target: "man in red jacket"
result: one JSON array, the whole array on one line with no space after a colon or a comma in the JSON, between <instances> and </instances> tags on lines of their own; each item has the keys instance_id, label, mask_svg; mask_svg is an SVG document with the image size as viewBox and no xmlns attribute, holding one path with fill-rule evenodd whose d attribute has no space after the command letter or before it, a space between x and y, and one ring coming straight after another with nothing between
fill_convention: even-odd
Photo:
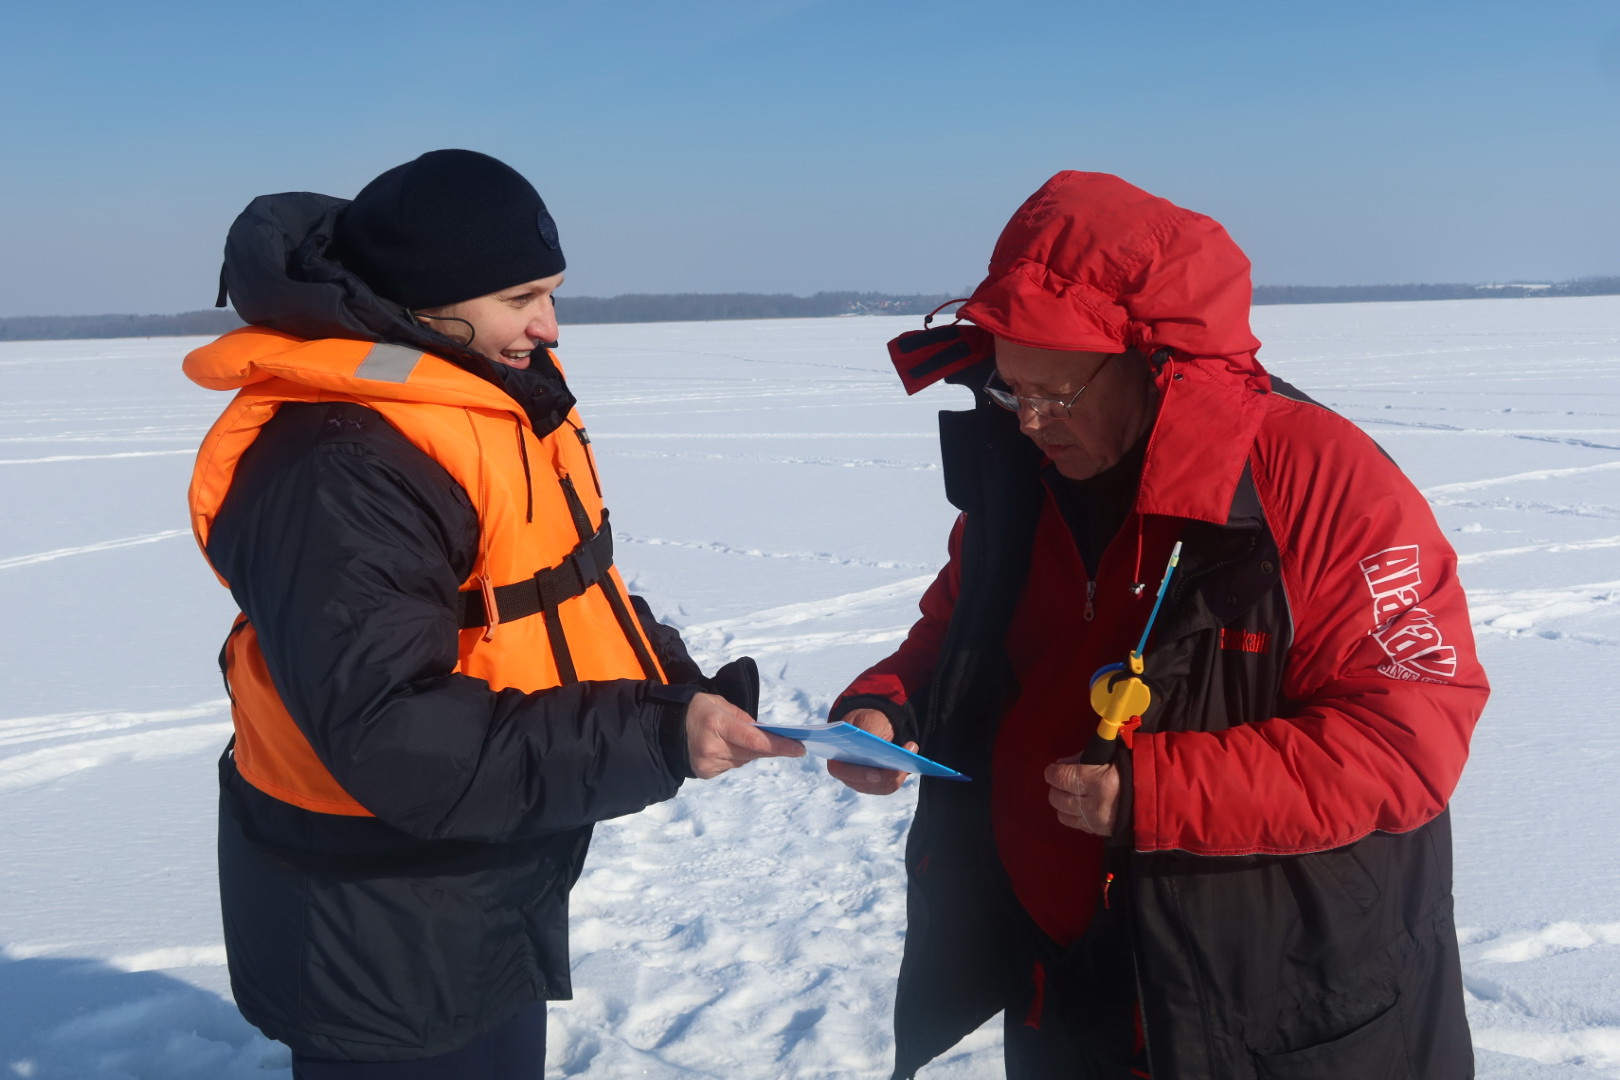
<instances>
[{"instance_id":1,"label":"man in red jacket","mask_svg":"<svg viewBox=\"0 0 1620 1080\"><path fill-rule=\"evenodd\" d=\"M1488 689L1476 659L1454 554L1415 487L1362 431L1264 371L1249 324L1249 262L1217 223L1103 174L1062 172L1027 200L1001 234L986 276L953 325L900 336L890 349L909 392L944 378L975 390L975 409L941 416L947 494L962 512L949 540L950 560L921 601L922 616L897 652L857 678L832 713L974 776L970 785L924 778L907 850L909 927L896 1004L897 1077L906 1077L1002 1010L1009 1077L1469 1077L1473 1070L1453 921L1448 806ZM1143 677L1153 695L1130 742L1105 766L1078 762L1098 719L1089 702L1093 673L1135 651L1146 632ZM834 776L869 794L896 790L902 774L834 763ZM1182 558L1149 631L1157 584L1178 541Z\"/></svg>"}]
</instances>

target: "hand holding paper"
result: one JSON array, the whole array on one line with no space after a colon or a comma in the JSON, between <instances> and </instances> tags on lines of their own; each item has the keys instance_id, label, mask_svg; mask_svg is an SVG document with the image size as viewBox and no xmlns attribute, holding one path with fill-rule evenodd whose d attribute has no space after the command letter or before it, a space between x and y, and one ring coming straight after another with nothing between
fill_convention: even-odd
<instances>
[{"instance_id":1,"label":"hand holding paper","mask_svg":"<svg viewBox=\"0 0 1620 1080\"><path fill-rule=\"evenodd\" d=\"M852 789L869 794L889 794L897 790L911 771L944 778L967 780L966 776L917 754L917 743L908 743L901 747L892 744L893 730L888 718L879 710L855 710L838 723L808 726L760 725L762 729L802 741L810 754L830 758L828 772Z\"/></svg>"},{"instance_id":2,"label":"hand holding paper","mask_svg":"<svg viewBox=\"0 0 1620 1080\"><path fill-rule=\"evenodd\" d=\"M909 773L896 769L887 769L834 759L827 762L828 773L858 792L877 795L892 794L902 786ZM892 724L883 712L873 709L855 710L845 717L845 721L891 743L894 735ZM915 753L919 748L916 742L907 742L902 748Z\"/></svg>"},{"instance_id":3,"label":"hand holding paper","mask_svg":"<svg viewBox=\"0 0 1620 1080\"><path fill-rule=\"evenodd\" d=\"M709 779L762 757L800 757L806 750L797 741L771 734L754 723L753 718L741 709L718 695L699 693L693 697L686 714L688 751L693 773L698 779Z\"/></svg>"}]
</instances>

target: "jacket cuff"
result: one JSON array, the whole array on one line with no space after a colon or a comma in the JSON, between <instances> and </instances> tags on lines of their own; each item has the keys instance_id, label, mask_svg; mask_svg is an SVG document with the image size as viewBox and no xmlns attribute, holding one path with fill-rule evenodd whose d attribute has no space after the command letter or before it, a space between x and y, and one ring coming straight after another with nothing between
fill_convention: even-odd
<instances>
[{"instance_id":1,"label":"jacket cuff","mask_svg":"<svg viewBox=\"0 0 1620 1080\"><path fill-rule=\"evenodd\" d=\"M1110 846L1128 847L1132 843L1135 833L1133 816L1135 788L1131 753L1116 753L1115 764L1120 783L1120 791L1114 831L1107 841Z\"/></svg>"},{"instance_id":2,"label":"jacket cuff","mask_svg":"<svg viewBox=\"0 0 1620 1080\"><path fill-rule=\"evenodd\" d=\"M1125 757L1130 763L1130 805L1128 811L1130 818L1130 841L1133 849L1139 851L1160 850L1160 845L1157 836L1157 820L1154 812L1156 795L1154 746L1157 735L1145 735L1138 730L1134 738L1135 746ZM1137 802L1144 804L1139 812ZM1127 774L1122 771L1122 783Z\"/></svg>"},{"instance_id":3,"label":"jacket cuff","mask_svg":"<svg viewBox=\"0 0 1620 1080\"><path fill-rule=\"evenodd\" d=\"M648 695L649 704L658 710L657 725L658 742L668 771L679 780L696 777L691 764L686 721L688 707L699 688L692 685L653 684Z\"/></svg>"},{"instance_id":4,"label":"jacket cuff","mask_svg":"<svg viewBox=\"0 0 1620 1080\"><path fill-rule=\"evenodd\" d=\"M908 741L917 741L917 726L914 713L909 704L901 704L881 695L871 694L858 694L840 699L829 712L828 722L837 722L852 712L862 709L874 709L883 713L890 721L894 731L893 742L898 745Z\"/></svg>"}]
</instances>

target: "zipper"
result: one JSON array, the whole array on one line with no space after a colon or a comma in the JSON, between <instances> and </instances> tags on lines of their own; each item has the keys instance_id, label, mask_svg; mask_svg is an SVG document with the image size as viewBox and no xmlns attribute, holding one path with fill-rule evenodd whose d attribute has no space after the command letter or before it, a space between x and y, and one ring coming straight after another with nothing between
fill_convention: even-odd
<instances>
[{"instance_id":1,"label":"zipper","mask_svg":"<svg viewBox=\"0 0 1620 1080\"><path fill-rule=\"evenodd\" d=\"M1087 581L1086 590L1086 598L1083 616L1085 621L1089 622L1094 620L1095 616L1095 611L1094 600L1096 585L1095 580Z\"/></svg>"},{"instance_id":2,"label":"zipper","mask_svg":"<svg viewBox=\"0 0 1620 1080\"><path fill-rule=\"evenodd\" d=\"M567 472L559 473L559 484L564 492L571 516L580 540L587 541L594 535L594 530L573 481Z\"/></svg>"}]
</instances>

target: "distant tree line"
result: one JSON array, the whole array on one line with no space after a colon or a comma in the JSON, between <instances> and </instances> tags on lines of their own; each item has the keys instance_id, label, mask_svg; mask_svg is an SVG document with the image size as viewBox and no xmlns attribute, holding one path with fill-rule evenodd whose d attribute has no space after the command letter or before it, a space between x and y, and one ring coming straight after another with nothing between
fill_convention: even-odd
<instances>
[{"instance_id":1,"label":"distant tree line","mask_svg":"<svg viewBox=\"0 0 1620 1080\"><path fill-rule=\"evenodd\" d=\"M0 318L0 340L46 340L124 338L171 336L215 336L244 325L233 310L208 309L172 315L29 316Z\"/></svg>"},{"instance_id":2,"label":"distant tree line","mask_svg":"<svg viewBox=\"0 0 1620 1080\"><path fill-rule=\"evenodd\" d=\"M1254 305L1331 303L1567 296L1620 295L1620 277L1591 277L1557 284L1517 284L1495 285L1427 284L1349 286L1255 286L1253 296Z\"/></svg>"},{"instance_id":3,"label":"distant tree line","mask_svg":"<svg viewBox=\"0 0 1620 1080\"><path fill-rule=\"evenodd\" d=\"M629 294L608 298L561 295L557 300L559 319L566 324L823 317L858 314L922 315L954 298L947 294L896 295L872 292L821 292L810 296L740 293ZM1255 286L1255 305L1601 295L1620 295L1620 277L1593 277L1555 284L1466 285L1428 284L1351 286ZM24 316L0 318L0 341L219 335L243 324L233 310L210 309L171 315Z\"/></svg>"},{"instance_id":4,"label":"distant tree line","mask_svg":"<svg viewBox=\"0 0 1620 1080\"><path fill-rule=\"evenodd\" d=\"M629 294L608 298L558 296L558 318L566 324L785 318L870 314L921 315L954 298L949 295L896 295L871 292L822 292L806 298L787 294ZM233 309L210 309L171 315L26 316L0 318L0 341L89 339L176 336L214 336L244 325Z\"/></svg>"},{"instance_id":5,"label":"distant tree line","mask_svg":"<svg viewBox=\"0 0 1620 1080\"><path fill-rule=\"evenodd\" d=\"M563 294L557 297L558 318L563 324L614 323L820 317L859 314L923 315L954 298L950 294L900 296L871 292L819 292L809 297L781 294L724 293L629 294L608 298L582 297Z\"/></svg>"}]
</instances>

